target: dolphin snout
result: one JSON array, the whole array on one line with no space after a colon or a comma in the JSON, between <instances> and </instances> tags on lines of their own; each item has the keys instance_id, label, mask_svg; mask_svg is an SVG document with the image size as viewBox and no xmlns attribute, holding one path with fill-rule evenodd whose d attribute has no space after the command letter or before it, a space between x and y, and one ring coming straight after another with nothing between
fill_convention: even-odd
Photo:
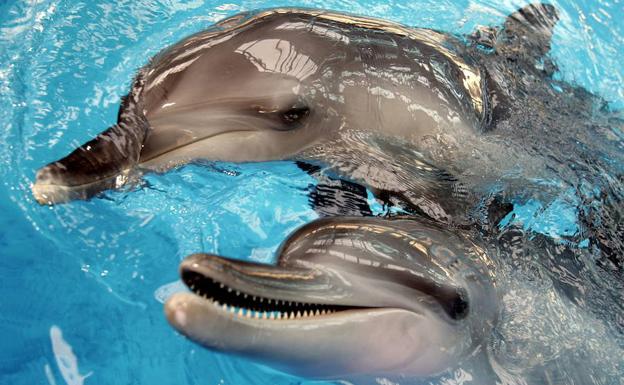
<instances>
[{"instance_id":1,"label":"dolphin snout","mask_svg":"<svg viewBox=\"0 0 624 385\"><path fill-rule=\"evenodd\" d=\"M31 187L32 193L36 201L40 204L48 204L64 202L69 199L65 186L63 175L66 169L61 163L56 162L48 165L38 170L35 177L35 181Z\"/></svg>"},{"instance_id":2,"label":"dolphin snout","mask_svg":"<svg viewBox=\"0 0 624 385\"><path fill-rule=\"evenodd\" d=\"M63 203L77 199L87 199L108 188L125 183L127 176L122 173L116 175L108 176L93 172L89 169L89 165L82 162L69 162L66 157L60 161L54 162L49 164L37 171L34 182L31 188L35 200L40 204L54 204Z\"/></svg>"},{"instance_id":3,"label":"dolphin snout","mask_svg":"<svg viewBox=\"0 0 624 385\"><path fill-rule=\"evenodd\" d=\"M174 326L178 330L182 329L187 326L188 320L188 312L190 295L186 293L177 293L170 297L166 302L164 308L165 313L166 317L170 324Z\"/></svg>"}]
</instances>

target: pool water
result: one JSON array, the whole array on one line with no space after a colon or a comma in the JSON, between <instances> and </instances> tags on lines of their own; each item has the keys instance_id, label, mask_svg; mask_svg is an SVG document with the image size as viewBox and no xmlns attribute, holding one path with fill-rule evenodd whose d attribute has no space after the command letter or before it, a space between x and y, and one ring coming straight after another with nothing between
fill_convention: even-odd
<instances>
[{"instance_id":1,"label":"pool water","mask_svg":"<svg viewBox=\"0 0 624 385\"><path fill-rule=\"evenodd\" d=\"M506 15L527 3L515 1L397 1L345 0L225 3L197 1L81 1L69 2L36 0L0 2L0 384L285 384L309 382L242 359L205 350L174 332L163 316L162 303L169 294L181 289L176 267L187 254L201 251L267 263L273 262L275 250L293 229L318 217L307 201L315 180L290 161L240 165L207 162L185 166L167 173L147 175L140 188L105 193L100 198L50 207L37 205L29 191L36 169L63 156L116 121L119 97L126 94L133 75L153 54L184 37L238 11L285 5L326 8L388 19L465 35L478 25L500 25ZM519 253L508 253L501 271L503 290L503 321L490 348L496 352L491 380L503 384L624 384L624 266L595 264L577 218L594 186L586 186L587 192L564 190L551 202L523 198L514 201L514 211L501 221L501 245L515 244L518 237L536 242ZM553 39L552 54L560 68L557 77L603 96L612 112L624 108L624 20L624 4L620 1L556 1L561 17ZM485 384L467 365L423 382L427 384ZM537 240L546 239L581 251L571 256L570 265L549 263ZM612 200L622 205L624 163L612 167L621 173L610 176ZM560 295L563 283L568 288L574 301ZM588 268L579 273L573 270L579 260ZM371 199L372 211L383 213L382 208ZM612 251L621 257L624 249Z\"/></svg>"}]
</instances>

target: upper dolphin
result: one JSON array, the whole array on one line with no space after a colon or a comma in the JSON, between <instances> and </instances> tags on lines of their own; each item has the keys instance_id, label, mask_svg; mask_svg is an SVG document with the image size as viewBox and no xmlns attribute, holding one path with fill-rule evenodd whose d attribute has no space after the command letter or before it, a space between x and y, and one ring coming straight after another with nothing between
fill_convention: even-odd
<instances>
[{"instance_id":1,"label":"upper dolphin","mask_svg":"<svg viewBox=\"0 0 624 385\"><path fill-rule=\"evenodd\" d=\"M387 191L398 194L415 207L433 217L443 217L457 202L455 181L442 170L434 167L417 152L397 145L396 140L417 144L426 137L465 132L478 133L489 124L493 110L492 95L484 70L457 38L431 30L405 27L391 22L324 11L288 8L238 14L222 21L205 31L187 38L160 53L138 72L130 92L122 101L117 123L64 158L50 164L38 171L32 190L39 203L52 203L88 198L103 190L123 185L136 169L163 170L196 159L232 161L256 161L290 159L321 163L353 181L366 184L374 191ZM392 159L410 158L408 170ZM446 204L437 203L440 197L448 197Z\"/></svg>"}]
</instances>

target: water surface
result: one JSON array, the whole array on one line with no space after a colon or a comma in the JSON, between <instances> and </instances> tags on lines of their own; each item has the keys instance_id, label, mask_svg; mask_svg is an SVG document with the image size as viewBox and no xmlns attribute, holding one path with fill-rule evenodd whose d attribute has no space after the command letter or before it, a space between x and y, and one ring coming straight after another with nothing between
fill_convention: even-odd
<instances>
[{"instance_id":1,"label":"water surface","mask_svg":"<svg viewBox=\"0 0 624 385\"><path fill-rule=\"evenodd\" d=\"M271 263L276 246L295 228L318 216L308 205L308 193L315 180L289 162L243 165L206 163L186 166L163 175L148 175L142 187L132 191L110 192L98 199L45 208L35 203L28 189L37 168L64 155L115 122L120 95L124 95L137 68L164 47L223 18L240 11L282 5L318 7L379 17L458 34L470 33L477 24L496 25L525 2L463 1L296 1L292 2L248 1L238 3L164 1L139 3L132 1L66 2L41 0L0 2L0 340L0 384L288 384L302 381L237 358L206 351L172 331L162 314L162 302L171 291L178 290L177 265L184 256L200 251ZM591 178L569 190L563 177L545 181L558 192L547 201L520 196L514 201L514 212L503 220L499 237L500 283L504 289L502 320L490 347L495 380L505 384L615 384L624 382L624 293L622 265L605 257L584 232L583 213L602 212L602 237L622 263L622 240L614 240L621 215L623 183L621 156L600 180L606 188ZM556 1L562 19L555 30L552 54L560 69L556 77L580 86L604 98L613 112L624 107L624 72L621 62L624 51L624 3L613 1ZM481 383L468 365L423 383L446 384ZM621 126L614 128L615 141L622 142ZM598 210L605 203L616 209L606 212Z\"/></svg>"}]
</instances>

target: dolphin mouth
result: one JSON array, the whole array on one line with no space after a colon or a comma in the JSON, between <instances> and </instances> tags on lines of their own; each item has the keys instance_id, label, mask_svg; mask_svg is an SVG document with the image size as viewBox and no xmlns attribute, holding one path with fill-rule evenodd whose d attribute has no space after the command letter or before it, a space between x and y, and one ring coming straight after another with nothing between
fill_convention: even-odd
<instances>
[{"instance_id":1,"label":"dolphin mouth","mask_svg":"<svg viewBox=\"0 0 624 385\"><path fill-rule=\"evenodd\" d=\"M207 305L211 305L224 312L248 318L268 320L293 320L314 317L319 317L346 311L361 310L369 310L374 308L344 305L305 302L280 298L276 296L266 296L240 290L213 279L197 273L188 273L183 275L183 281L193 294L203 298Z\"/></svg>"},{"instance_id":2,"label":"dolphin mouth","mask_svg":"<svg viewBox=\"0 0 624 385\"><path fill-rule=\"evenodd\" d=\"M364 306L297 298L297 293L290 288L288 294L284 293L280 294L279 285L284 278L302 282L310 280L311 275L301 272L292 272L280 271L275 266L250 264L242 262L228 261L216 256L210 256L213 268L200 266L196 263L183 263L180 268L181 279L203 306L211 306L213 311L227 313L249 319L266 320L292 320L309 319L315 317L325 317L339 313L358 311L367 311L383 308L372 306ZM216 268L221 262L230 273L225 276ZM267 289L266 284L272 282L278 285L273 290ZM252 271L248 271L246 267L252 267ZM232 280L232 275L240 278ZM240 270L235 266L242 266ZM273 270L272 274L267 272Z\"/></svg>"}]
</instances>

